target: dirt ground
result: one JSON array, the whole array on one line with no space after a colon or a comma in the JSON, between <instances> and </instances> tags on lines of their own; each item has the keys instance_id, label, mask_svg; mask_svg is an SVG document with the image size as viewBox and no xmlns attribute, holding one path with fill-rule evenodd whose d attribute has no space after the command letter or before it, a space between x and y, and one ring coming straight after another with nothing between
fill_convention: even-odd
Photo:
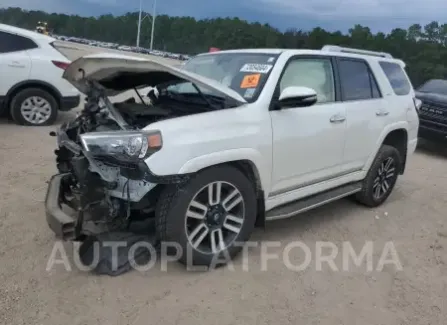
<instances>
[{"instance_id":1,"label":"dirt ground","mask_svg":"<svg viewBox=\"0 0 447 325\"><path fill-rule=\"evenodd\" d=\"M241 257L234 262L234 270L223 268L208 272L188 272L177 263L169 263L167 272L163 272L159 262L148 272L133 271L119 277L97 276L74 268L70 273L61 265L55 265L51 271L45 270L56 239L46 224L43 200L46 189L46 182L56 170L53 155L56 140L47 134L57 126L39 128L21 127L6 121L0 121L0 324L42 324L49 325L72 324L171 324L200 325L250 324L395 325L438 325L447 324L447 150L431 144L423 143L409 162L406 174L399 179L397 186L386 204L376 209L366 209L348 200L342 200L290 219L269 223L265 230L257 230L252 239L260 241L281 241L281 247L267 249L269 253L282 252L287 243L299 240L311 248L312 264L303 271L292 271L280 260L269 260L264 271L261 246L250 249L248 255L248 272L244 271ZM341 258L336 259L337 272L325 265L318 272L314 262L316 241L330 241L341 248L343 242L349 241L358 253L366 240L374 243L374 270L377 265L386 242L392 241L403 269L399 271L392 265L385 265L382 271L368 271L365 263L343 272ZM304 258L300 250L293 250L289 255L293 263L299 264ZM58 123L73 117L73 113L60 114Z\"/></svg>"}]
</instances>

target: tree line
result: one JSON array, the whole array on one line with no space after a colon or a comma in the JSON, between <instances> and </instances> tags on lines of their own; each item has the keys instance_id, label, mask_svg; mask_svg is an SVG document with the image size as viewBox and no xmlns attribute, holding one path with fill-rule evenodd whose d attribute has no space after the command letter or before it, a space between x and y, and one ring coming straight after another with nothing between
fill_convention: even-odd
<instances>
[{"instance_id":1,"label":"tree line","mask_svg":"<svg viewBox=\"0 0 447 325\"><path fill-rule=\"evenodd\" d=\"M165 15L156 16L154 36L154 49L186 54L194 54L208 51L211 46L223 49L246 48L296 48L318 49L327 44L331 44L387 52L407 63L407 71L416 87L431 78L447 78L447 24L441 24L435 21L423 26L415 24L406 29L396 28L388 33L372 33L370 28L357 24L346 33L338 31L330 32L316 26L312 31L305 31L295 27L282 32L270 25L257 22L251 23L238 18L221 18L197 20L191 17L172 17ZM38 21L46 21L50 30L59 35L73 36L125 45L135 45L138 16L138 12L127 13L121 16L103 15L96 17L83 17L76 15L59 14L40 11L27 11L20 8L0 9L0 22L29 29L34 29ZM143 20L140 39L140 46L149 47L151 31L151 15Z\"/></svg>"}]
</instances>

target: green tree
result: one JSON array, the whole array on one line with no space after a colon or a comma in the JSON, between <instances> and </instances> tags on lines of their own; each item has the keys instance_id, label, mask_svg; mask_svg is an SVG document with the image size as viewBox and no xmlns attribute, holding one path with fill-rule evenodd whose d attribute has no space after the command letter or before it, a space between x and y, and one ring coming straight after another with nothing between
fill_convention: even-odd
<instances>
[{"instance_id":1,"label":"green tree","mask_svg":"<svg viewBox=\"0 0 447 325\"><path fill-rule=\"evenodd\" d=\"M411 79L416 86L432 78L447 78L447 25L434 21L424 26L413 24L406 30L397 28L386 34L381 32L374 34L369 27L357 24L351 28L346 35L339 31L330 32L318 27L310 31L303 31L293 26L284 33L268 24L262 24L258 22L251 23L238 18L221 18L197 20L191 17L172 17L165 15L156 16L154 48L162 50L187 54L194 54L207 51L211 46L223 49L246 48L301 48L317 49L326 44L346 46L388 52L404 61ZM0 9L0 22L29 29L34 29L38 21L47 21L50 29L56 34L116 43L124 45L136 45L138 12L130 12L120 16L104 15L97 17L81 17L77 15L51 14L40 11L27 11L20 8ZM151 15L142 22L140 45L149 48L151 33Z\"/></svg>"}]
</instances>

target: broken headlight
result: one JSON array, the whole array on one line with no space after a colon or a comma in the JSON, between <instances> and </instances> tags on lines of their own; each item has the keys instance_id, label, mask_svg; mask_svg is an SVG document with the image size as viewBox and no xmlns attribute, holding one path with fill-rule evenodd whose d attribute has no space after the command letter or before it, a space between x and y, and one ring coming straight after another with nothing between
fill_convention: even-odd
<instances>
[{"instance_id":1,"label":"broken headlight","mask_svg":"<svg viewBox=\"0 0 447 325\"><path fill-rule=\"evenodd\" d=\"M136 162L140 160L143 160L162 147L162 142L161 133L158 131L113 131L109 132L98 132L86 133L80 136L83 147L86 152L93 157L100 158L112 158L121 161L127 161Z\"/></svg>"}]
</instances>

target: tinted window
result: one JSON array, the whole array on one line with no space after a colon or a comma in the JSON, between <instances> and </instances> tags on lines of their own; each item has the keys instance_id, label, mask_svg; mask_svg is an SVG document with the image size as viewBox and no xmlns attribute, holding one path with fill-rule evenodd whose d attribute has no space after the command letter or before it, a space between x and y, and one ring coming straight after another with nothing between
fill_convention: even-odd
<instances>
[{"instance_id":1,"label":"tinted window","mask_svg":"<svg viewBox=\"0 0 447 325\"><path fill-rule=\"evenodd\" d=\"M376 81L365 61L355 60L340 59L339 64L339 70L342 88L343 100L347 101L354 100L363 100L381 97Z\"/></svg>"},{"instance_id":2,"label":"tinted window","mask_svg":"<svg viewBox=\"0 0 447 325\"><path fill-rule=\"evenodd\" d=\"M419 88L418 91L421 92L433 93L438 94L447 95L447 80L434 79L428 81Z\"/></svg>"},{"instance_id":3,"label":"tinted window","mask_svg":"<svg viewBox=\"0 0 447 325\"><path fill-rule=\"evenodd\" d=\"M379 63L387 77L396 95L406 95L410 93L412 87L408 80L406 75L402 68L399 64L388 62L379 62Z\"/></svg>"},{"instance_id":4,"label":"tinted window","mask_svg":"<svg viewBox=\"0 0 447 325\"><path fill-rule=\"evenodd\" d=\"M297 59L290 62L285 69L285 70L280 82L280 93L287 87L292 86L300 86L312 88L316 91L318 102L322 103L335 101L335 96L334 79L332 65L330 59L311 58L313 59Z\"/></svg>"},{"instance_id":5,"label":"tinted window","mask_svg":"<svg viewBox=\"0 0 447 325\"><path fill-rule=\"evenodd\" d=\"M6 53L19 51L32 49L37 47L37 45L31 40L27 38L20 36L0 31L0 53Z\"/></svg>"}]
</instances>

